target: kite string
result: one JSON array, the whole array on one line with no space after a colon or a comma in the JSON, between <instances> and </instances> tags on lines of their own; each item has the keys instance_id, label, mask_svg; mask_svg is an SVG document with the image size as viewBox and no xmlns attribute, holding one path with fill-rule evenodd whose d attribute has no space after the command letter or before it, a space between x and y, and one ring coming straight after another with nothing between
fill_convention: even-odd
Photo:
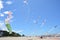
<instances>
[{"instance_id":1,"label":"kite string","mask_svg":"<svg viewBox=\"0 0 60 40\"><path fill-rule=\"evenodd\" d=\"M27 16L26 16L26 21L28 21L30 16L30 10L31 9L28 3L28 0L24 0L24 4L25 4L24 8L27 7L26 11L27 10ZM26 2L26 3L25 3Z\"/></svg>"},{"instance_id":2,"label":"kite string","mask_svg":"<svg viewBox=\"0 0 60 40\"><path fill-rule=\"evenodd\" d=\"M52 27L48 32L45 33L47 33L52 32L57 26Z\"/></svg>"}]
</instances>

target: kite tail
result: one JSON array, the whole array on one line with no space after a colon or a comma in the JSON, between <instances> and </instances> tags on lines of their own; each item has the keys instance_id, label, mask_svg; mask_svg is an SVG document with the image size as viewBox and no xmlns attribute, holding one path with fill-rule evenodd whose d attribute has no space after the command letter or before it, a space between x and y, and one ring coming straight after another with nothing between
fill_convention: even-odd
<instances>
[{"instance_id":1,"label":"kite tail","mask_svg":"<svg viewBox=\"0 0 60 40\"><path fill-rule=\"evenodd\" d=\"M11 24L6 24L6 26L9 32L9 34L12 34L12 29L10 25Z\"/></svg>"}]
</instances>

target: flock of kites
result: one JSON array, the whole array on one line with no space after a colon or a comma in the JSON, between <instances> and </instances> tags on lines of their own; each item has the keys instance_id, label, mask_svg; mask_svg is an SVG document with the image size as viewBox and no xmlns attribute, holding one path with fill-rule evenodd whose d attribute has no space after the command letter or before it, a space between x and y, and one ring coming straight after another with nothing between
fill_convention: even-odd
<instances>
[{"instance_id":1,"label":"flock of kites","mask_svg":"<svg viewBox=\"0 0 60 40\"><path fill-rule=\"evenodd\" d=\"M8 15L5 19L5 21L4 21L7 28L10 34L12 33L12 30L10 24L10 20L14 17L12 15L12 11L7 11L3 12L4 14L1 13L1 10L5 7L3 6L3 2L4 1L0 0L0 17L4 17L5 14ZM37 24L40 18L40 16L35 20L32 22L35 24ZM26 5L28 5L28 0L25 0L22 2ZM44 25L46 23L46 19L44 19L41 24L42 25ZM11 1L7 1L6 4L10 4L9 5L13 3ZM55 28L57 27L56 25ZM51 30L52 30L52 29L51 28Z\"/></svg>"}]
</instances>

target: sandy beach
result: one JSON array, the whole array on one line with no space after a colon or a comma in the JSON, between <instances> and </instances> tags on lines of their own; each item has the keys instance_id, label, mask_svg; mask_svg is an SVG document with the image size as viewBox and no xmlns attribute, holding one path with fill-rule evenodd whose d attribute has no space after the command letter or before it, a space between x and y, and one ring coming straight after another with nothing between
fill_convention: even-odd
<instances>
[{"instance_id":1,"label":"sandy beach","mask_svg":"<svg viewBox=\"0 0 60 40\"><path fill-rule=\"evenodd\" d=\"M37 37L0 37L0 40L60 40L60 37L47 37L43 38Z\"/></svg>"}]
</instances>

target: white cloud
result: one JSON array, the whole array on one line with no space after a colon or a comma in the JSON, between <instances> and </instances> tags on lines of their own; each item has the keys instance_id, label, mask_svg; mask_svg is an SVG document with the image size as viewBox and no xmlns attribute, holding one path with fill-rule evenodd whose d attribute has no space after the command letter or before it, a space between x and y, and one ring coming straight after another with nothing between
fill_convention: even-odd
<instances>
[{"instance_id":1,"label":"white cloud","mask_svg":"<svg viewBox=\"0 0 60 40\"><path fill-rule=\"evenodd\" d=\"M0 22L0 27L4 25L4 23Z\"/></svg>"},{"instance_id":2,"label":"white cloud","mask_svg":"<svg viewBox=\"0 0 60 40\"><path fill-rule=\"evenodd\" d=\"M5 22L0 21L0 29L3 30L8 31L4 23Z\"/></svg>"},{"instance_id":3,"label":"white cloud","mask_svg":"<svg viewBox=\"0 0 60 40\"><path fill-rule=\"evenodd\" d=\"M6 14L10 14L11 13L12 15L12 12L10 11L6 11L2 13Z\"/></svg>"},{"instance_id":4,"label":"white cloud","mask_svg":"<svg viewBox=\"0 0 60 40\"><path fill-rule=\"evenodd\" d=\"M3 7L3 2L0 0L0 11Z\"/></svg>"},{"instance_id":5,"label":"white cloud","mask_svg":"<svg viewBox=\"0 0 60 40\"><path fill-rule=\"evenodd\" d=\"M9 11L6 11L2 13L7 14L8 14Z\"/></svg>"},{"instance_id":6,"label":"white cloud","mask_svg":"<svg viewBox=\"0 0 60 40\"><path fill-rule=\"evenodd\" d=\"M0 14L1 17L4 17L4 14Z\"/></svg>"},{"instance_id":7,"label":"white cloud","mask_svg":"<svg viewBox=\"0 0 60 40\"><path fill-rule=\"evenodd\" d=\"M5 27L3 28L1 29L7 31L9 30Z\"/></svg>"},{"instance_id":8,"label":"white cloud","mask_svg":"<svg viewBox=\"0 0 60 40\"><path fill-rule=\"evenodd\" d=\"M12 4L12 2L11 1L7 1L6 4Z\"/></svg>"}]
</instances>

